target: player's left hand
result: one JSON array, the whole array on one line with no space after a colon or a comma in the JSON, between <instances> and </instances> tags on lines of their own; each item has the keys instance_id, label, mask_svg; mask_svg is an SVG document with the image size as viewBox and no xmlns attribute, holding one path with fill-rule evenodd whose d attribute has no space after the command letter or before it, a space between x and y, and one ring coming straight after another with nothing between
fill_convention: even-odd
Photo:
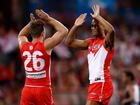
<instances>
[{"instance_id":1,"label":"player's left hand","mask_svg":"<svg viewBox=\"0 0 140 105\"><path fill-rule=\"evenodd\" d=\"M92 9L94 13L90 15L94 18L97 17L99 15L100 11L100 6L98 5L94 5L93 4Z\"/></svg>"},{"instance_id":2,"label":"player's left hand","mask_svg":"<svg viewBox=\"0 0 140 105\"><path fill-rule=\"evenodd\" d=\"M85 21L85 19L87 15L86 13L82 14L76 19L76 20L74 24L76 26L81 26Z\"/></svg>"},{"instance_id":3,"label":"player's left hand","mask_svg":"<svg viewBox=\"0 0 140 105\"><path fill-rule=\"evenodd\" d=\"M36 9L35 12L37 16L43 20L49 20L50 18L50 17L47 13L40 9Z\"/></svg>"}]
</instances>

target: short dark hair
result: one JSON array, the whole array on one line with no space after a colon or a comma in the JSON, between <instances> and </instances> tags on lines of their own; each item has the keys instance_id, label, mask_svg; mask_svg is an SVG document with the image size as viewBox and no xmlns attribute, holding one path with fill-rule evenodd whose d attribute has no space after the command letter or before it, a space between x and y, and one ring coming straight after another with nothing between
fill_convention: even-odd
<instances>
[{"instance_id":1,"label":"short dark hair","mask_svg":"<svg viewBox=\"0 0 140 105\"><path fill-rule=\"evenodd\" d=\"M134 74L133 73L129 71L126 71L124 72L127 77L130 78L131 81L134 81L135 79Z\"/></svg>"},{"instance_id":2,"label":"short dark hair","mask_svg":"<svg viewBox=\"0 0 140 105\"><path fill-rule=\"evenodd\" d=\"M36 20L32 22L31 21L31 25L30 32L31 36L36 38L39 37L44 30L44 28L45 22L43 20L39 19Z\"/></svg>"}]
</instances>

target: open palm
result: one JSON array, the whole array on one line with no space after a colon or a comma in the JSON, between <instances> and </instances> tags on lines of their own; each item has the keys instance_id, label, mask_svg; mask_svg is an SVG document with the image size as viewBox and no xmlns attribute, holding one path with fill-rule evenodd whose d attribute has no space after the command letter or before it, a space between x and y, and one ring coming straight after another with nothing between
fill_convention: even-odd
<instances>
[{"instance_id":1,"label":"open palm","mask_svg":"<svg viewBox=\"0 0 140 105\"><path fill-rule=\"evenodd\" d=\"M82 14L76 19L75 24L77 26L78 26L82 25L85 21L86 15L88 14L85 13L83 14Z\"/></svg>"},{"instance_id":2,"label":"open palm","mask_svg":"<svg viewBox=\"0 0 140 105\"><path fill-rule=\"evenodd\" d=\"M99 15L100 11L100 6L99 5L96 5L92 6L92 9L94 13L90 15L94 18Z\"/></svg>"}]
</instances>

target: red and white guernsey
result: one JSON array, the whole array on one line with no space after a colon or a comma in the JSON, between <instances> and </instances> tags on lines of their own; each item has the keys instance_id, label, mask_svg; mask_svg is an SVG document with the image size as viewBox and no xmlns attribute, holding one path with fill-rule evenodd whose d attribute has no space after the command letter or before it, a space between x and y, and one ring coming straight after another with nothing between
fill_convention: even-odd
<instances>
[{"instance_id":1,"label":"red and white guernsey","mask_svg":"<svg viewBox=\"0 0 140 105\"><path fill-rule=\"evenodd\" d=\"M92 84L98 82L107 82L107 81L109 82L111 80L110 71L109 72L110 68L110 65L112 58L114 54L114 50L113 49L110 51L105 48L104 44L105 38L103 37L101 37L97 39L90 39L90 41L88 51L88 57L87 55L88 59L89 72L89 76L90 84Z\"/></svg>"},{"instance_id":2,"label":"red and white guernsey","mask_svg":"<svg viewBox=\"0 0 140 105\"><path fill-rule=\"evenodd\" d=\"M50 55L48 55L46 51L43 43L41 42L37 42L33 44L34 43L28 42L26 43L22 46L20 50L21 52L21 56L24 63L25 70L26 76L25 86L34 87L46 86L50 86L51 84L50 73L50 69L51 59Z\"/></svg>"}]
</instances>

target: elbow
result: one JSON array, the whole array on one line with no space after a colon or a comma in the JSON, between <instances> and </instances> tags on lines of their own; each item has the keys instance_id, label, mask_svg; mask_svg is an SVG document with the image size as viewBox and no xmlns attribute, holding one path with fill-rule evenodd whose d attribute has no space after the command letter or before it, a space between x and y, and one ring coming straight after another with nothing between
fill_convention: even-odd
<instances>
[{"instance_id":1,"label":"elbow","mask_svg":"<svg viewBox=\"0 0 140 105\"><path fill-rule=\"evenodd\" d=\"M111 30L107 31L111 34L115 34L115 29L113 27L109 29Z\"/></svg>"},{"instance_id":2,"label":"elbow","mask_svg":"<svg viewBox=\"0 0 140 105\"><path fill-rule=\"evenodd\" d=\"M112 33L116 34L115 33L115 29L113 28L112 28Z\"/></svg>"},{"instance_id":3,"label":"elbow","mask_svg":"<svg viewBox=\"0 0 140 105\"><path fill-rule=\"evenodd\" d=\"M65 26L61 31L58 31L63 35L67 35L68 34L68 30Z\"/></svg>"},{"instance_id":4,"label":"elbow","mask_svg":"<svg viewBox=\"0 0 140 105\"><path fill-rule=\"evenodd\" d=\"M62 31L63 35L67 35L68 33L68 29L66 28Z\"/></svg>"},{"instance_id":5,"label":"elbow","mask_svg":"<svg viewBox=\"0 0 140 105\"><path fill-rule=\"evenodd\" d=\"M63 29L56 31L60 33L62 37L63 37L68 34L68 29L64 27Z\"/></svg>"}]
</instances>

